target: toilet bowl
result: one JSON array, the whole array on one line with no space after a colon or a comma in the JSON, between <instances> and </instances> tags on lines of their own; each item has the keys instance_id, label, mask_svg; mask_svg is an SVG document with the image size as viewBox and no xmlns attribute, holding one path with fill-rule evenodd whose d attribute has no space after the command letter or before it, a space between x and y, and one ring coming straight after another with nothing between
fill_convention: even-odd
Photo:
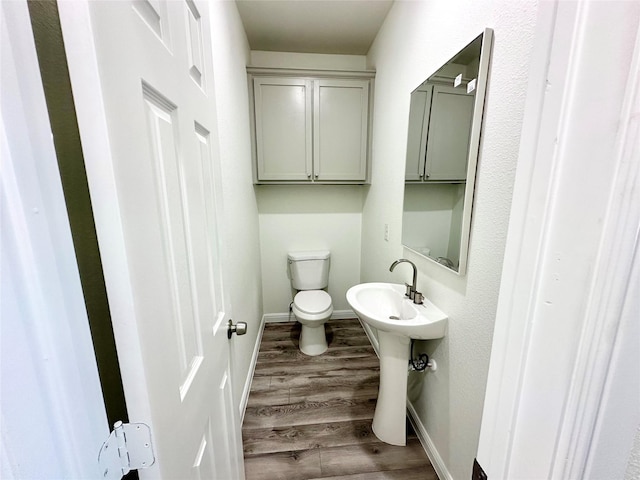
<instances>
[{"instance_id":1,"label":"toilet bowl","mask_svg":"<svg viewBox=\"0 0 640 480\"><path fill-rule=\"evenodd\" d=\"M319 355L325 352L328 347L324 325L331 316L333 309L331 296L323 289L327 287L330 261L330 251L313 251L311 252L290 252L288 256L289 270L292 286L297 291L292 306L292 311L297 321L301 324L300 349L304 354L312 356Z\"/></svg>"},{"instance_id":2,"label":"toilet bowl","mask_svg":"<svg viewBox=\"0 0 640 480\"><path fill-rule=\"evenodd\" d=\"M333 311L332 301L330 295L326 292L322 290L299 291L294 298L292 309L297 321L302 325L299 346L301 351L307 355L313 356L323 354L328 348L324 325L330 317Z\"/></svg>"}]
</instances>

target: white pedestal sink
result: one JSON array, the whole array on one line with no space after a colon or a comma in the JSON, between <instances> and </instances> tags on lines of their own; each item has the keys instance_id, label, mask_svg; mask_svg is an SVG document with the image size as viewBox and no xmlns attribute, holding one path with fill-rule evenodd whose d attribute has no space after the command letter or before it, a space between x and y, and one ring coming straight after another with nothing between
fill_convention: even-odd
<instances>
[{"instance_id":1,"label":"white pedestal sink","mask_svg":"<svg viewBox=\"0 0 640 480\"><path fill-rule=\"evenodd\" d=\"M410 352L410 339L435 339L445 336L447 327L447 316L425 298L423 305L416 305L404 295L405 285L386 283L365 283L350 288L346 296L348 302L360 319L378 331L380 366L380 387L372 427L375 434L380 440L393 445L406 445L406 405L408 365Z\"/></svg>"}]
</instances>

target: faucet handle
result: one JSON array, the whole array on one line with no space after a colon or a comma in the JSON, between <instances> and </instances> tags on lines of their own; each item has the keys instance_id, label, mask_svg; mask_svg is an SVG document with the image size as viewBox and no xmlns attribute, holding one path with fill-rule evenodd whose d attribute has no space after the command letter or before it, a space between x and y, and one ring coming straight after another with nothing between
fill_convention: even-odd
<instances>
[{"instance_id":1,"label":"faucet handle","mask_svg":"<svg viewBox=\"0 0 640 480\"><path fill-rule=\"evenodd\" d=\"M419 305L423 304L423 301L424 297L422 293L417 291L415 292L414 293L414 303Z\"/></svg>"},{"instance_id":2,"label":"faucet handle","mask_svg":"<svg viewBox=\"0 0 640 480\"><path fill-rule=\"evenodd\" d=\"M405 295L406 297L413 298L414 291L412 285L405 283L406 290Z\"/></svg>"}]
</instances>

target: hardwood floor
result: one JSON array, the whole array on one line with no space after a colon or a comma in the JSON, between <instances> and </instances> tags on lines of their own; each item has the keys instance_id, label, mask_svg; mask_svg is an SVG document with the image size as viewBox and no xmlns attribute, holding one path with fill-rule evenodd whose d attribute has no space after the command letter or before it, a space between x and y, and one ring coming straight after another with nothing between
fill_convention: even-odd
<instances>
[{"instance_id":1,"label":"hardwood floor","mask_svg":"<svg viewBox=\"0 0 640 480\"><path fill-rule=\"evenodd\" d=\"M379 378L379 362L358 320L331 320L325 325L330 349L321 356L309 357L299 351L298 344L300 325L294 322L266 324L243 425L243 436L246 476L247 480L313 480L317 479L348 480L437 480L437 476L415 434L411 429L406 447L391 446L378 440L370 429L376 402Z\"/></svg>"}]
</instances>

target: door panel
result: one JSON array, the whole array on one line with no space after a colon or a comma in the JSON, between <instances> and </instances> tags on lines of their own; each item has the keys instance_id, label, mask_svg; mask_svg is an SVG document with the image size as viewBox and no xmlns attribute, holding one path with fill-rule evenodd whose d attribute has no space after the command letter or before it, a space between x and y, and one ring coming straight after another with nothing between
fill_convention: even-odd
<instances>
[{"instance_id":1,"label":"door panel","mask_svg":"<svg viewBox=\"0 0 640 480\"><path fill-rule=\"evenodd\" d=\"M177 108L154 92L150 92L148 88L143 88L147 121L147 130L156 181L156 195L160 203L163 243L163 258L168 275L167 291L173 307L174 336L183 386L195 363L199 365L201 357L200 337L195 308L198 304L198 296L190 275L194 273L191 256L197 249L192 250L188 241L189 231L187 225L189 210L186 200L187 190L182 186L180 171L185 169L176 150L178 142L176 124Z\"/></svg>"},{"instance_id":2,"label":"door panel","mask_svg":"<svg viewBox=\"0 0 640 480\"><path fill-rule=\"evenodd\" d=\"M139 472L142 477L235 479L243 477L242 454L237 413L232 396L226 323L230 314L223 287L223 267L219 229L221 180L219 172L208 9L206 2L145 0L110 2L86 2L100 84L93 86L103 105L110 155L99 168L88 168L90 189L102 192L101 201L117 205L124 250L120 253L105 248L104 261L122 264L131 287L125 293L115 277L104 274L115 306L128 297L133 306L127 315L113 317L123 371L138 360L143 364L145 386L132 374L122 371L131 421L138 421L136 411L151 424L157 463L151 470ZM111 170L114 189L106 194L102 176L94 174L101 169ZM98 233L105 239L112 225L97 218ZM90 91L91 85L81 85L79 90ZM86 162L102 161L87 155ZM62 28L76 28L69 23Z\"/></svg>"}]
</instances>

